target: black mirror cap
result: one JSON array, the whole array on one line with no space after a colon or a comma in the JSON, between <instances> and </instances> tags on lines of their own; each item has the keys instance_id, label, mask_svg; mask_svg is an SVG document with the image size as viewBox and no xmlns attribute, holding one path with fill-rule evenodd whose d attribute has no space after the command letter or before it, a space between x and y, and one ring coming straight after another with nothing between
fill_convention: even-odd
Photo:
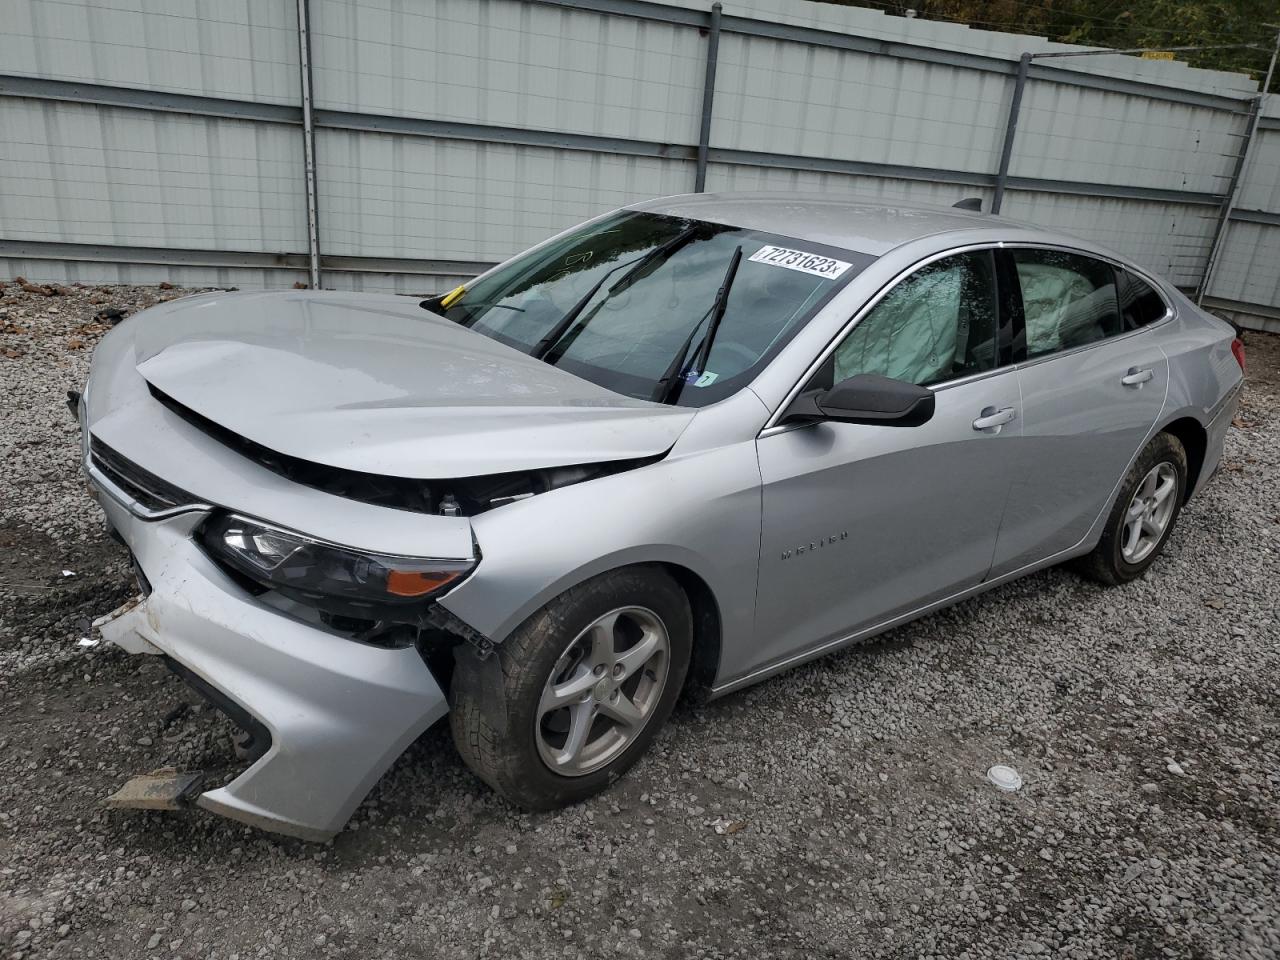
<instances>
[{"instance_id":1,"label":"black mirror cap","mask_svg":"<svg viewBox=\"0 0 1280 960\"><path fill-rule=\"evenodd\" d=\"M918 426L929 421L935 412L935 394L927 388L875 374L860 374L840 382L830 389L807 391L798 396L789 409L784 421L823 420L885 426Z\"/></svg>"}]
</instances>

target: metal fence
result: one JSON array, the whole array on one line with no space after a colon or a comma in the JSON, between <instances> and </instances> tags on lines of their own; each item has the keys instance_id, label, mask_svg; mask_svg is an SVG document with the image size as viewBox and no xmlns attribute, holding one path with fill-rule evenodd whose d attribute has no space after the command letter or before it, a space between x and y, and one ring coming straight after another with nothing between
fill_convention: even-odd
<instances>
[{"instance_id":1,"label":"metal fence","mask_svg":"<svg viewBox=\"0 0 1280 960\"><path fill-rule=\"evenodd\" d=\"M125 0L12 0L0 46L0 271L39 279L273 286L319 278L323 286L420 292L445 288L571 223L639 198L696 190L795 190L947 203L977 195L1009 216L1098 238L1191 290L1200 286L1221 223L1231 224L1217 259L1208 301L1255 325L1280 321L1280 107L1246 77L1121 56L1053 57L1081 50L1047 41L798 0L764 0L708 6L682 0L270 0L234 5L193 1L142 8Z\"/></svg>"}]
</instances>

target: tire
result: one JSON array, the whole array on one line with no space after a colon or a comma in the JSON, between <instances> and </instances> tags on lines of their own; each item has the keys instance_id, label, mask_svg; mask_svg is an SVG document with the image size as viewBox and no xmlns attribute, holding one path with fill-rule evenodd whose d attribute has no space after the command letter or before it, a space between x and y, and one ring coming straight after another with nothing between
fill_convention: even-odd
<instances>
[{"instance_id":1,"label":"tire","mask_svg":"<svg viewBox=\"0 0 1280 960\"><path fill-rule=\"evenodd\" d=\"M1187 487L1187 461L1185 449L1179 440L1169 433L1159 433L1144 449L1124 479L1099 542L1093 551L1076 562L1079 572L1091 579L1107 585L1118 585L1139 578L1162 552L1178 520ZM1153 519L1160 520L1158 536L1150 534L1144 526L1138 549L1133 549L1131 509L1138 510L1136 497L1141 487L1154 476L1157 490L1171 474L1177 485L1166 495L1173 500L1166 509L1162 499Z\"/></svg>"},{"instance_id":2,"label":"tire","mask_svg":"<svg viewBox=\"0 0 1280 960\"><path fill-rule=\"evenodd\" d=\"M581 801L608 787L642 756L671 713L688 671L692 644L692 616L687 596L675 581L658 567L638 566L602 574L561 594L527 619L483 661L467 650L459 652L451 689L451 727L456 748L472 771L506 800L529 810L548 810ZM614 720L624 695L628 704L629 724ZM581 748L574 754L570 738L579 730L588 730ZM615 660L601 659L609 635L614 638ZM568 706L548 708L572 689L574 700ZM666 635L666 653L660 651L662 632Z\"/></svg>"}]
</instances>

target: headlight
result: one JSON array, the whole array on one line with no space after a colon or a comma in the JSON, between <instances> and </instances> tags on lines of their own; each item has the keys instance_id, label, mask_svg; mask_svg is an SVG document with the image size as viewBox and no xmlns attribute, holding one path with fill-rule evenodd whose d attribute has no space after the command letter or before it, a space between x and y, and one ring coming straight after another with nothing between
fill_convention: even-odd
<instances>
[{"instance_id":1,"label":"headlight","mask_svg":"<svg viewBox=\"0 0 1280 960\"><path fill-rule=\"evenodd\" d=\"M427 559L368 553L312 539L295 532L272 527L231 514L217 514L204 523L197 537L211 556L244 577L298 601L335 614L368 619L414 622L426 601L463 579L474 567L475 561Z\"/></svg>"}]
</instances>

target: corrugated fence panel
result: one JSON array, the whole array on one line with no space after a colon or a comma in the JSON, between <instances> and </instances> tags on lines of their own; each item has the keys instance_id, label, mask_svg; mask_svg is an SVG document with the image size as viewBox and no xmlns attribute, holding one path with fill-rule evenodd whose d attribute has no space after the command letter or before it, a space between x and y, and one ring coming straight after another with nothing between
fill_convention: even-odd
<instances>
[{"instance_id":1,"label":"corrugated fence panel","mask_svg":"<svg viewBox=\"0 0 1280 960\"><path fill-rule=\"evenodd\" d=\"M296 103L299 95L298 47L293 3L288 0L6 0L0 15L0 72L279 103Z\"/></svg>"},{"instance_id":2,"label":"corrugated fence panel","mask_svg":"<svg viewBox=\"0 0 1280 960\"><path fill-rule=\"evenodd\" d=\"M725 16L749 17L767 24L792 25L870 38L984 55L1015 62L1022 52L1075 52L1086 48L1047 40L1041 37L995 31L984 24L973 27L947 22L905 18L869 8L790 0L730 0L723 4ZM1056 66L1089 74L1137 80L1179 89L1234 96L1253 94L1258 84L1245 75L1193 68L1180 61L1145 60L1135 57L1066 58L1054 61ZM706 0L664 0L663 6L675 6L705 12L709 6ZM1015 0L1014 6L1037 6L1029 0Z\"/></svg>"},{"instance_id":3,"label":"corrugated fence panel","mask_svg":"<svg viewBox=\"0 0 1280 960\"><path fill-rule=\"evenodd\" d=\"M692 177L692 163L658 159L525 146L323 130L318 139L322 248L327 254L402 257L431 257L488 261L498 261L577 222L645 197L686 192Z\"/></svg>"},{"instance_id":4,"label":"corrugated fence panel","mask_svg":"<svg viewBox=\"0 0 1280 960\"><path fill-rule=\"evenodd\" d=\"M976 187L925 181L731 164L713 163L708 166L707 188L711 191L793 191L816 194L832 198L877 198L889 201L906 201L949 206L966 197L980 197L987 205L991 191Z\"/></svg>"},{"instance_id":5,"label":"corrugated fence panel","mask_svg":"<svg viewBox=\"0 0 1280 960\"><path fill-rule=\"evenodd\" d=\"M1209 289L1210 296L1239 305L1256 305L1256 311L1231 309L1238 319L1280 333L1280 224L1233 221L1230 225ZM1243 217L1254 211L1280 216L1280 111L1280 97L1272 95L1263 101L1260 113L1263 122L1257 130L1244 171L1235 207Z\"/></svg>"},{"instance_id":6,"label":"corrugated fence panel","mask_svg":"<svg viewBox=\"0 0 1280 960\"><path fill-rule=\"evenodd\" d=\"M1018 176L1140 186L1207 193L1225 193L1246 126L1246 117L1228 112L1117 93L1083 89L1053 82L1032 81L1024 94L1011 173Z\"/></svg>"},{"instance_id":7,"label":"corrugated fence panel","mask_svg":"<svg viewBox=\"0 0 1280 960\"><path fill-rule=\"evenodd\" d=\"M729 34L722 38L711 144L720 147L840 159L988 172L996 167L1004 128L1004 102L1008 79L996 74L771 39Z\"/></svg>"},{"instance_id":8,"label":"corrugated fence panel","mask_svg":"<svg viewBox=\"0 0 1280 960\"><path fill-rule=\"evenodd\" d=\"M1280 261L1280 227L1248 222L1235 222L1232 226L1215 272L1211 292L1212 296L1242 303L1280 307L1280 276L1276 268Z\"/></svg>"},{"instance_id":9,"label":"corrugated fence panel","mask_svg":"<svg viewBox=\"0 0 1280 960\"><path fill-rule=\"evenodd\" d=\"M1004 213L1013 219L1059 229L1106 245L1181 286L1194 286L1199 280L1212 240L1216 208L1199 205L1172 204L1096 197L1012 191L1006 197Z\"/></svg>"},{"instance_id":10,"label":"corrugated fence panel","mask_svg":"<svg viewBox=\"0 0 1280 960\"><path fill-rule=\"evenodd\" d=\"M18 276L42 282L101 284L152 285L167 281L181 287L197 288L208 287L225 289L234 287L243 289L286 288L299 281L306 282L306 269L270 269L170 265L166 264L118 263L89 260L51 260L44 258L0 257L0 276Z\"/></svg>"},{"instance_id":11,"label":"corrugated fence panel","mask_svg":"<svg viewBox=\"0 0 1280 960\"><path fill-rule=\"evenodd\" d=\"M317 133L320 252L328 285L410 292L435 291L568 225L635 199L692 190L707 53L710 0L593 0L592 9L555 0L310 0ZM293 283L307 250L296 0L9 0L0 22L0 77L0 224L9 268L52 279L172 277L192 282ZM965 196L991 197L1018 57L1023 52L1080 51L1049 40L884 15L878 11L793 0L731 0L724 5L707 189L786 189L950 204ZM1131 57L1038 59L1025 91L1004 213L1103 241L1185 286L1200 281L1243 132L1250 78ZM1212 294L1280 307L1280 227L1248 219L1249 211L1280 213L1280 128L1263 124L1252 150ZM67 81L100 85L87 95L108 106L69 101ZM1274 125L1280 106L1275 97L1262 110ZM1080 84L1063 82L1061 71L1081 73Z\"/></svg>"},{"instance_id":12,"label":"corrugated fence panel","mask_svg":"<svg viewBox=\"0 0 1280 960\"><path fill-rule=\"evenodd\" d=\"M1263 129L1258 130L1245 172L1237 202L1237 208L1241 210L1260 210L1280 214L1280 129Z\"/></svg>"},{"instance_id":13,"label":"corrugated fence panel","mask_svg":"<svg viewBox=\"0 0 1280 960\"><path fill-rule=\"evenodd\" d=\"M315 0L313 46L317 105L327 108L679 143L696 143L705 60L705 41L690 27L507 0L447 0L426 4Z\"/></svg>"},{"instance_id":14,"label":"corrugated fence panel","mask_svg":"<svg viewBox=\"0 0 1280 960\"><path fill-rule=\"evenodd\" d=\"M295 251L305 248L305 214L301 204L302 144L288 126L19 99L0 100L0 234L5 239L179 247L220 250Z\"/></svg>"}]
</instances>

